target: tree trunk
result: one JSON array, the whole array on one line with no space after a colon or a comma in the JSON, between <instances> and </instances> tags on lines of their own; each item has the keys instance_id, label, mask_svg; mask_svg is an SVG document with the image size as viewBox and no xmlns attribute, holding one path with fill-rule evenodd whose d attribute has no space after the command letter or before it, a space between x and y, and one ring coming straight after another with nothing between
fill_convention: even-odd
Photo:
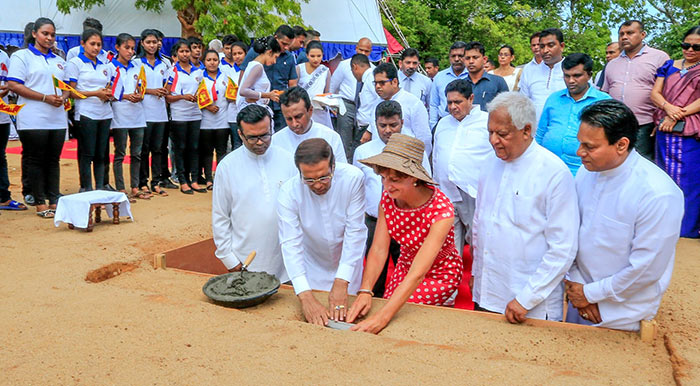
<instances>
[{"instance_id":1,"label":"tree trunk","mask_svg":"<svg viewBox=\"0 0 700 386\"><path fill-rule=\"evenodd\" d=\"M182 10L177 10L177 17L181 24L181 37L186 38L194 36L201 38L201 34L196 31L194 25L198 19L199 15L192 4L186 8Z\"/></svg>"}]
</instances>

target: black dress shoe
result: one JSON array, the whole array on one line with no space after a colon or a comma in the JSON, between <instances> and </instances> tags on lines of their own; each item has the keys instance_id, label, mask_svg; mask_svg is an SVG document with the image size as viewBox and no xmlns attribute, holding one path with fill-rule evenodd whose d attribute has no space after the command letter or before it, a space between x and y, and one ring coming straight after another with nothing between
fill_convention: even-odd
<instances>
[{"instance_id":1,"label":"black dress shoe","mask_svg":"<svg viewBox=\"0 0 700 386\"><path fill-rule=\"evenodd\" d=\"M175 184L168 178L163 181L160 181L159 184L161 187L169 189L176 189L179 187Z\"/></svg>"},{"instance_id":2,"label":"black dress shoe","mask_svg":"<svg viewBox=\"0 0 700 386\"><path fill-rule=\"evenodd\" d=\"M102 189L108 191L116 192L117 190L109 184L105 184L107 185L104 185Z\"/></svg>"},{"instance_id":3,"label":"black dress shoe","mask_svg":"<svg viewBox=\"0 0 700 386\"><path fill-rule=\"evenodd\" d=\"M199 193L207 193L207 189L205 188L193 188L191 189Z\"/></svg>"},{"instance_id":4,"label":"black dress shoe","mask_svg":"<svg viewBox=\"0 0 700 386\"><path fill-rule=\"evenodd\" d=\"M185 194L189 195L193 195L194 194L194 190L193 189L187 190L182 190L182 188L180 188L180 191Z\"/></svg>"}]
</instances>

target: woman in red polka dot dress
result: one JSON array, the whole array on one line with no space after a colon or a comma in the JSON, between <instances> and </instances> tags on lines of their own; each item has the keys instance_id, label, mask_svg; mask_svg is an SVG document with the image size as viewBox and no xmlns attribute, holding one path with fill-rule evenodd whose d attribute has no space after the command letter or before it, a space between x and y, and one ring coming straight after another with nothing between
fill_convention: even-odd
<instances>
[{"instance_id":1,"label":"woman in red polka dot dress","mask_svg":"<svg viewBox=\"0 0 700 386\"><path fill-rule=\"evenodd\" d=\"M362 282L358 295L348 314L348 321L352 322L358 317L366 316L371 307L372 289L387 259L391 237L401 245L400 255L394 271L388 282L384 297L390 300L380 311L354 326L352 330L378 333L385 327L405 302L435 305L444 305L453 295L462 278L462 261L455 246L453 224L454 212L453 205L443 193L435 187L435 183L422 166L424 146L423 142L407 135L393 134L380 155L359 161L372 167L381 175L384 190L380 204L378 220L372 245L369 251Z\"/></svg>"}]
</instances>

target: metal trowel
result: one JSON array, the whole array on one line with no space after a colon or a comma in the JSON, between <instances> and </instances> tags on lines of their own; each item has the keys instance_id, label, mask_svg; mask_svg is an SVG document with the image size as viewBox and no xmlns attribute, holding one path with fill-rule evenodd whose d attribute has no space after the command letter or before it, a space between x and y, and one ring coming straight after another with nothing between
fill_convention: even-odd
<instances>
[{"instance_id":1,"label":"metal trowel","mask_svg":"<svg viewBox=\"0 0 700 386\"><path fill-rule=\"evenodd\" d=\"M338 330L349 330L355 324L345 322L337 321L330 319L329 318L327 326L325 327L327 327Z\"/></svg>"}]
</instances>

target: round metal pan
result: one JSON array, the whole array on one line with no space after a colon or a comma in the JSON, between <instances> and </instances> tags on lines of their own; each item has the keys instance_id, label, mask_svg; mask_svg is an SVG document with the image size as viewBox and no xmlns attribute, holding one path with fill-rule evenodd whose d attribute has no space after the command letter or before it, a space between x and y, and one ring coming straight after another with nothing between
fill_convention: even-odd
<instances>
[{"instance_id":1,"label":"round metal pan","mask_svg":"<svg viewBox=\"0 0 700 386\"><path fill-rule=\"evenodd\" d=\"M212 301L217 304L228 307L237 308L244 308L254 306L260 304L277 292L280 286L280 281L273 275L263 272L255 272L241 271L221 275L210 278L205 284L202 289L205 295ZM253 281L257 281L258 285L254 285L244 294L237 291L230 286L235 284L240 280L248 282ZM228 285L227 282L231 276L233 280Z\"/></svg>"}]
</instances>

